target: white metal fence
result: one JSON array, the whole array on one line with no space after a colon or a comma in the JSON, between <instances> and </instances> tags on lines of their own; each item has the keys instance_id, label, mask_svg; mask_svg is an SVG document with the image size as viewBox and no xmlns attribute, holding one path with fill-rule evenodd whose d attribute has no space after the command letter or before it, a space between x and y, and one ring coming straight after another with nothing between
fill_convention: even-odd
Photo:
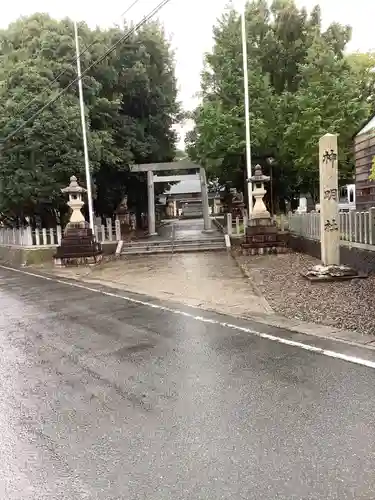
<instances>
[{"instance_id":1,"label":"white metal fence","mask_svg":"<svg viewBox=\"0 0 375 500\"><path fill-rule=\"evenodd\" d=\"M225 214L224 223L225 232L232 237L241 237L245 235L246 227L248 222L248 218L246 215L242 218L238 217L234 218L230 213ZM283 230L285 229L286 217L283 215L274 217L274 219L280 229Z\"/></svg>"},{"instance_id":2,"label":"white metal fence","mask_svg":"<svg viewBox=\"0 0 375 500\"><path fill-rule=\"evenodd\" d=\"M375 245L375 208L372 208L368 211L360 212L352 211L339 213L339 219L338 223L340 231L340 237L342 241L356 244L367 245ZM288 214L288 225L291 232L302 236L308 238L316 240L320 240L321 236L321 222L319 213L311 213L297 214Z\"/></svg>"},{"instance_id":3,"label":"white metal fence","mask_svg":"<svg viewBox=\"0 0 375 500\"><path fill-rule=\"evenodd\" d=\"M0 228L0 246L14 246L37 247L56 246L60 244L63 232L63 231L60 225L55 228L46 228L33 230L31 227L13 229L5 228ZM114 222L112 219L106 219L106 224L98 225L94 225L94 233L97 241L102 243L119 241L121 238L120 222L117 218Z\"/></svg>"},{"instance_id":4,"label":"white metal fence","mask_svg":"<svg viewBox=\"0 0 375 500\"><path fill-rule=\"evenodd\" d=\"M340 212L338 221L341 241L361 245L371 245L375 246L375 208L371 208L369 211L357 212L353 211L347 212ZM283 215L274 217L274 219L281 230L287 229L291 232L302 236L308 238L320 241L321 235L321 228L320 213L311 212L309 213L291 213L287 216ZM238 217L234 218L231 214L226 214L222 222L223 230L230 236L235 238L244 236L247 223L247 216L242 218Z\"/></svg>"},{"instance_id":5,"label":"white metal fence","mask_svg":"<svg viewBox=\"0 0 375 500\"><path fill-rule=\"evenodd\" d=\"M228 213L226 215L226 231L229 236L236 237L240 237L244 235L247 224L247 219L246 215L242 218L238 217L234 218L233 219L232 214Z\"/></svg>"}]
</instances>

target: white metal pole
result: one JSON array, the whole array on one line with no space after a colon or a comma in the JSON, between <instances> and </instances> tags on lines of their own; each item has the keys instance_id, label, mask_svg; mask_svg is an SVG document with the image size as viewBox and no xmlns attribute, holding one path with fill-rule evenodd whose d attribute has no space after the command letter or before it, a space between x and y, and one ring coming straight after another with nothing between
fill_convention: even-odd
<instances>
[{"instance_id":1,"label":"white metal pole","mask_svg":"<svg viewBox=\"0 0 375 500\"><path fill-rule=\"evenodd\" d=\"M86 183L88 201L89 221L90 227L94 232L93 202L92 198L91 177L89 159L87 141L87 136L85 115L82 84L81 75L80 53L78 35L78 30L77 23L74 19L75 42L76 48L77 70L78 81L79 97L81 117L82 131L84 154L85 165Z\"/></svg>"},{"instance_id":2,"label":"white metal pole","mask_svg":"<svg viewBox=\"0 0 375 500\"><path fill-rule=\"evenodd\" d=\"M246 11L246 2L244 2L241 14L241 25L242 45L243 65L244 87L244 96L245 118L246 140L246 158L247 178L249 179L252 175L251 152L250 124L249 99L248 69L247 50L246 21L245 17ZM251 216L253 204L252 195L252 183L248 181L248 210L249 216Z\"/></svg>"}]
</instances>

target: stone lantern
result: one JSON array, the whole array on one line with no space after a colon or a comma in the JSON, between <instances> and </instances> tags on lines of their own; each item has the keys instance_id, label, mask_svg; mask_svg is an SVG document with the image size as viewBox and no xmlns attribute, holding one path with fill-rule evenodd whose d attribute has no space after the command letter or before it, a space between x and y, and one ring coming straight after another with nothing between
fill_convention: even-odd
<instances>
[{"instance_id":1,"label":"stone lantern","mask_svg":"<svg viewBox=\"0 0 375 500\"><path fill-rule=\"evenodd\" d=\"M128 195L125 195L121 202L116 210L116 214L118 219L120 223L120 229L122 238L126 236L126 234L130 232L130 214L128 208Z\"/></svg>"},{"instance_id":2,"label":"stone lantern","mask_svg":"<svg viewBox=\"0 0 375 500\"><path fill-rule=\"evenodd\" d=\"M83 195L87 191L83 187L79 186L76 176L71 176L69 186L61 190L63 194L68 194L69 198L68 205L72 211L71 215L60 244L57 249L54 259L56 265L83 264L95 264L101 261L102 255L102 249L100 244L96 241L91 228L85 219L81 211L84 204Z\"/></svg>"},{"instance_id":3,"label":"stone lantern","mask_svg":"<svg viewBox=\"0 0 375 500\"><path fill-rule=\"evenodd\" d=\"M270 214L266 207L264 201L264 197L267 192L263 184L270 181L270 177L263 175L262 170L259 164L255 168L254 174L249 180L253 186L252 192L255 202L252 211L251 217L254 219L270 219Z\"/></svg>"},{"instance_id":4,"label":"stone lantern","mask_svg":"<svg viewBox=\"0 0 375 500\"><path fill-rule=\"evenodd\" d=\"M81 210L84 204L82 197L83 194L86 193L86 189L80 186L79 185L75 176L70 177L70 184L65 188L61 189L62 193L69 195L69 200L67 204L72 210L69 221L69 225L85 225L87 224Z\"/></svg>"},{"instance_id":5,"label":"stone lantern","mask_svg":"<svg viewBox=\"0 0 375 500\"><path fill-rule=\"evenodd\" d=\"M255 202L246 228L245 241L241 245L243 255L253 255L269 253L283 253L287 251L287 241L288 235L283 231L279 231L264 202L264 197L267 191L264 186L265 182L270 182L270 177L263 175L262 170L260 165L256 165L253 176L248 181L252 183L253 187L252 192Z\"/></svg>"},{"instance_id":6,"label":"stone lantern","mask_svg":"<svg viewBox=\"0 0 375 500\"><path fill-rule=\"evenodd\" d=\"M117 209L116 210L116 215L117 215L120 222L124 222L129 223L129 219L128 200L128 195L125 195L122 200Z\"/></svg>"}]
</instances>

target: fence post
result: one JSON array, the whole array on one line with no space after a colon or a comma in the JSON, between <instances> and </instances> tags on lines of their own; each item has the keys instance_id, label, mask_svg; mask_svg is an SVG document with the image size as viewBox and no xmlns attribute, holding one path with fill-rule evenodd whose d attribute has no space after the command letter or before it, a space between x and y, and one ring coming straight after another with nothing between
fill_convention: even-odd
<instances>
[{"instance_id":1,"label":"fence post","mask_svg":"<svg viewBox=\"0 0 375 500\"><path fill-rule=\"evenodd\" d=\"M308 238L310 237L309 232L309 218L305 216L308 214L301 214L301 218L303 230L303 235Z\"/></svg>"},{"instance_id":2,"label":"fence post","mask_svg":"<svg viewBox=\"0 0 375 500\"><path fill-rule=\"evenodd\" d=\"M362 227L363 229L362 222L362 212L357 212L356 222L357 226L357 229L355 233L355 239L356 243L362 243Z\"/></svg>"},{"instance_id":3,"label":"fence post","mask_svg":"<svg viewBox=\"0 0 375 500\"><path fill-rule=\"evenodd\" d=\"M340 226L341 238L342 239L346 241L348 238L348 213L345 212L341 214Z\"/></svg>"},{"instance_id":4,"label":"fence post","mask_svg":"<svg viewBox=\"0 0 375 500\"><path fill-rule=\"evenodd\" d=\"M37 227L35 230L35 242L36 246L40 246L40 235L39 230Z\"/></svg>"},{"instance_id":5,"label":"fence post","mask_svg":"<svg viewBox=\"0 0 375 500\"><path fill-rule=\"evenodd\" d=\"M355 226L355 218L356 216L355 211L350 211L349 216L349 241L352 242L353 242L353 233Z\"/></svg>"},{"instance_id":6,"label":"fence post","mask_svg":"<svg viewBox=\"0 0 375 500\"><path fill-rule=\"evenodd\" d=\"M105 230L105 226L103 225L101 225L101 241L104 242L106 238Z\"/></svg>"},{"instance_id":7,"label":"fence post","mask_svg":"<svg viewBox=\"0 0 375 500\"><path fill-rule=\"evenodd\" d=\"M33 246L32 230L30 226L27 226L25 229L25 245L28 246Z\"/></svg>"},{"instance_id":8,"label":"fence post","mask_svg":"<svg viewBox=\"0 0 375 500\"><path fill-rule=\"evenodd\" d=\"M42 237L43 245L47 245L47 232L46 228L43 228L42 231Z\"/></svg>"},{"instance_id":9,"label":"fence post","mask_svg":"<svg viewBox=\"0 0 375 500\"><path fill-rule=\"evenodd\" d=\"M112 221L109 217L108 219L107 217L106 222L108 237L109 241L112 241L113 239L113 234Z\"/></svg>"},{"instance_id":10,"label":"fence post","mask_svg":"<svg viewBox=\"0 0 375 500\"><path fill-rule=\"evenodd\" d=\"M349 241L350 237L350 213L349 211L346 215L346 241Z\"/></svg>"},{"instance_id":11,"label":"fence post","mask_svg":"<svg viewBox=\"0 0 375 500\"><path fill-rule=\"evenodd\" d=\"M369 244L371 245L375 245L375 207L373 207L369 209Z\"/></svg>"},{"instance_id":12,"label":"fence post","mask_svg":"<svg viewBox=\"0 0 375 500\"><path fill-rule=\"evenodd\" d=\"M239 217L236 217L236 231L237 237L240 233L240 226Z\"/></svg>"},{"instance_id":13,"label":"fence post","mask_svg":"<svg viewBox=\"0 0 375 500\"><path fill-rule=\"evenodd\" d=\"M227 213L227 233L230 237L232 234L232 215L231 213Z\"/></svg>"},{"instance_id":14,"label":"fence post","mask_svg":"<svg viewBox=\"0 0 375 500\"><path fill-rule=\"evenodd\" d=\"M248 217L246 212L243 217L243 230L244 234L246 234L246 230L248 223Z\"/></svg>"},{"instance_id":15,"label":"fence post","mask_svg":"<svg viewBox=\"0 0 375 500\"><path fill-rule=\"evenodd\" d=\"M345 227L346 221L345 216L346 218L346 213L339 212L339 224L340 240L345 240Z\"/></svg>"},{"instance_id":16,"label":"fence post","mask_svg":"<svg viewBox=\"0 0 375 500\"><path fill-rule=\"evenodd\" d=\"M116 240L119 241L121 240L121 227L119 219L116 218L115 222L115 226Z\"/></svg>"},{"instance_id":17,"label":"fence post","mask_svg":"<svg viewBox=\"0 0 375 500\"><path fill-rule=\"evenodd\" d=\"M289 211L288 214L288 218L289 230L292 230L293 226L293 221L292 219L293 215L292 211Z\"/></svg>"},{"instance_id":18,"label":"fence post","mask_svg":"<svg viewBox=\"0 0 375 500\"><path fill-rule=\"evenodd\" d=\"M62 229L60 225L59 224L56 228L57 242L58 246L59 245L61 244L62 236Z\"/></svg>"},{"instance_id":19,"label":"fence post","mask_svg":"<svg viewBox=\"0 0 375 500\"><path fill-rule=\"evenodd\" d=\"M312 239L313 233L313 220L310 214L305 214L305 220L307 215L307 222L308 220L307 227L308 236L311 240Z\"/></svg>"},{"instance_id":20,"label":"fence post","mask_svg":"<svg viewBox=\"0 0 375 500\"><path fill-rule=\"evenodd\" d=\"M280 218L280 231L283 232L285 231L285 214L281 213Z\"/></svg>"},{"instance_id":21,"label":"fence post","mask_svg":"<svg viewBox=\"0 0 375 500\"><path fill-rule=\"evenodd\" d=\"M364 243L367 244L369 243L369 212L364 212Z\"/></svg>"}]
</instances>

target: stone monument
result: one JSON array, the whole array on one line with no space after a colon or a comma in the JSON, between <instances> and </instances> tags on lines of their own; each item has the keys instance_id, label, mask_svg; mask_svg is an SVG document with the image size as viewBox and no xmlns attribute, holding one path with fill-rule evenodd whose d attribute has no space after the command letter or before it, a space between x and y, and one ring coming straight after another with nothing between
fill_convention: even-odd
<instances>
[{"instance_id":1,"label":"stone monument","mask_svg":"<svg viewBox=\"0 0 375 500\"><path fill-rule=\"evenodd\" d=\"M321 259L324 266L340 265L340 240L339 219L338 196L338 159L337 136L332 134L326 134L319 140L319 163L320 185L320 215L321 237Z\"/></svg>"},{"instance_id":2,"label":"stone monument","mask_svg":"<svg viewBox=\"0 0 375 500\"><path fill-rule=\"evenodd\" d=\"M252 255L268 253L284 253L288 251L287 245L288 233L278 230L276 223L271 217L270 213L267 209L263 199L267 191L263 184L270 181L270 177L263 175L262 170L260 165L256 165L253 176L247 180L253 184L252 192L255 202L246 228L245 241L241 246L243 254L248 254Z\"/></svg>"},{"instance_id":3,"label":"stone monument","mask_svg":"<svg viewBox=\"0 0 375 500\"><path fill-rule=\"evenodd\" d=\"M54 257L56 265L61 265L86 263L95 263L101 260L102 254L101 245L96 242L93 234L81 211L84 204L81 196L87 191L79 185L75 176L72 176L68 187L61 189L62 193L69 195L68 205L72 210L69 221L65 229L60 246L58 247Z\"/></svg>"},{"instance_id":4,"label":"stone monument","mask_svg":"<svg viewBox=\"0 0 375 500\"><path fill-rule=\"evenodd\" d=\"M315 267L303 275L311 281L324 281L343 280L365 276L360 275L353 269L344 265L340 265L340 235L338 173L338 154L337 135L328 133L319 139L319 166L320 188L320 217L321 239L321 257L322 265L314 266Z\"/></svg>"}]
</instances>

